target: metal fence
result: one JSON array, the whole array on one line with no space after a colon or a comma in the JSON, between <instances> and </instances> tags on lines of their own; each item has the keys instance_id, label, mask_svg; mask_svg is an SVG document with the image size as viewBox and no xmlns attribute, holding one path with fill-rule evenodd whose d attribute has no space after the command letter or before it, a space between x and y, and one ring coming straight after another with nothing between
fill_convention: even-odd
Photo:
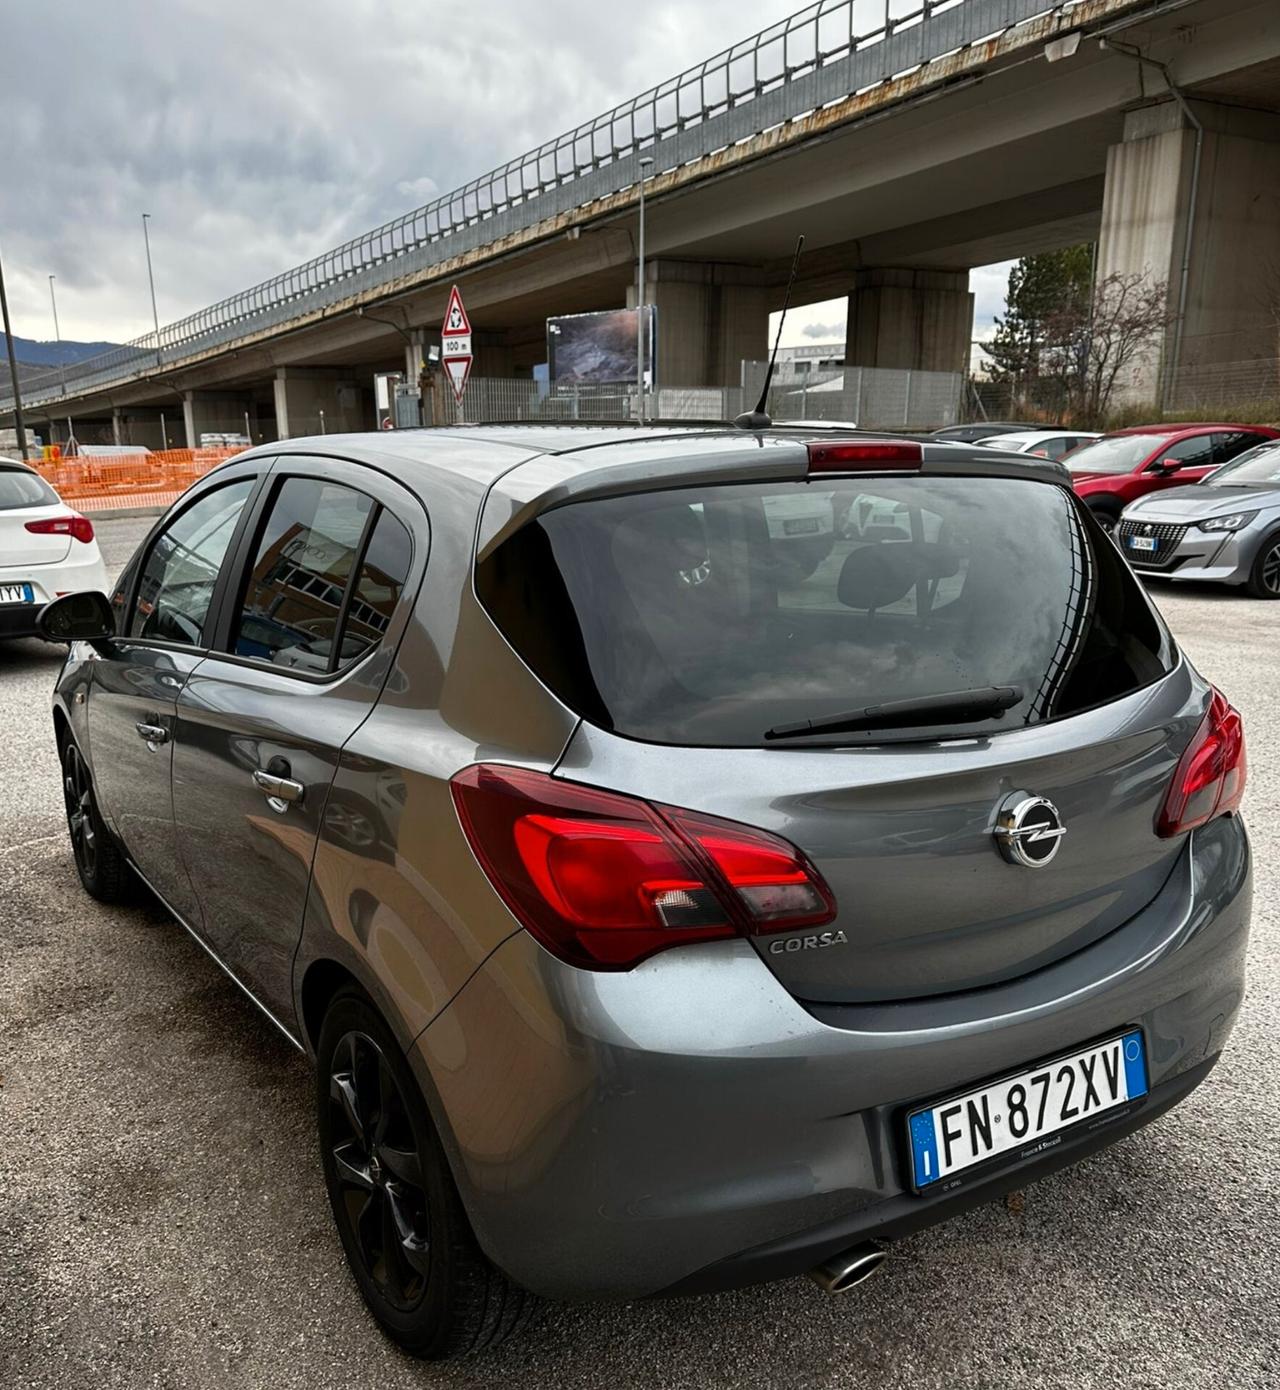
<instances>
[{"instance_id":1,"label":"metal fence","mask_svg":"<svg viewBox=\"0 0 1280 1390\"><path fill-rule=\"evenodd\" d=\"M933 429L957 423L964 389L964 374L954 373L850 366L779 382L775 376L766 409L777 420L840 421L871 429ZM755 404L767 365L762 362L743 363L743 382L748 405Z\"/></svg>"},{"instance_id":2,"label":"metal fence","mask_svg":"<svg viewBox=\"0 0 1280 1390\"><path fill-rule=\"evenodd\" d=\"M1042 0L818 0L792 16L417 209L275 277L164 327L121 348L66 368L66 382L77 395L169 366L197 351L207 351L406 277L427 272L440 262L635 186L640 154L653 157L655 175L675 169L962 50L1055 9L1070 11L1072 3L1055 6ZM61 378L52 371L29 383L33 404L58 397ZM13 398L0 387L0 409L11 406Z\"/></svg>"},{"instance_id":3,"label":"metal fence","mask_svg":"<svg viewBox=\"0 0 1280 1390\"><path fill-rule=\"evenodd\" d=\"M776 421L833 421L874 429L932 429L957 422L964 381L962 374L849 367L821 375L821 380L775 382L768 396L767 410ZM458 418L472 423L487 421L576 421L634 419L636 414L634 388L618 386L563 387L550 392L529 379L471 378ZM646 414L649 419L723 421L755 406L763 380L764 363L742 363L743 387L671 387L658 389L646 400ZM449 424L454 417L451 400L440 422Z\"/></svg>"},{"instance_id":4,"label":"metal fence","mask_svg":"<svg viewBox=\"0 0 1280 1390\"><path fill-rule=\"evenodd\" d=\"M1280 359L1270 358L1181 368L1173 374L1169 386L1167 409L1179 413L1196 412L1213 414L1228 418L1237 415L1280 419Z\"/></svg>"}]
</instances>

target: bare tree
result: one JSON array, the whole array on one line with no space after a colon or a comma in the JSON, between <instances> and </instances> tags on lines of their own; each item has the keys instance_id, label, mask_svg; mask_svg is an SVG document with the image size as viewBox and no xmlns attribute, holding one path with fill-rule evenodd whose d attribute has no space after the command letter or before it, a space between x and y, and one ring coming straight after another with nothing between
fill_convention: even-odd
<instances>
[{"instance_id":1,"label":"bare tree","mask_svg":"<svg viewBox=\"0 0 1280 1390\"><path fill-rule=\"evenodd\" d=\"M1143 273L1113 274L1098 282L1090 299L1084 305L1066 304L1045 326L1054 370L1066 383L1073 417L1080 423L1099 423L1105 418L1121 375L1149 352L1173 320L1168 304L1168 283L1151 279Z\"/></svg>"}]
</instances>

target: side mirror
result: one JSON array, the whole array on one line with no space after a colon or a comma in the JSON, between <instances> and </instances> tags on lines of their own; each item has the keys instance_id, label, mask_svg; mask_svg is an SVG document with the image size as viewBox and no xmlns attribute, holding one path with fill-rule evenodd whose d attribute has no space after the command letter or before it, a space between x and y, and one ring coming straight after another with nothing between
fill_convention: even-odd
<instances>
[{"instance_id":1,"label":"side mirror","mask_svg":"<svg viewBox=\"0 0 1280 1390\"><path fill-rule=\"evenodd\" d=\"M1167 457L1158 461L1153 470L1161 474L1167 474L1178 471L1183 465L1183 461L1172 457Z\"/></svg>"},{"instance_id":2,"label":"side mirror","mask_svg":"<svg viewBox=\"0 0 1280 1390\"><path fill-rule=\"evenodd\" d=\"M96 645L116 636L115 616L108 597L97 590L67 594L46 604L37 615L36 623L39 632L46 640L63 643L83 641Z\"/></svg>"}]
</instances>

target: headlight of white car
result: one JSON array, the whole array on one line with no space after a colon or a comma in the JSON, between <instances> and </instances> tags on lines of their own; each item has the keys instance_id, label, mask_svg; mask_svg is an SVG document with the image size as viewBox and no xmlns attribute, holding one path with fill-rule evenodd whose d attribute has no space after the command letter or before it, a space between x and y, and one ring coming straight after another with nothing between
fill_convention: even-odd
<instances>
[{"instance_id":1,"label":"headlight of white car","mask_svg":"<svg viewBox=\"0 0 1280 1390\"><path fill-rule=\"evenodd\" d=\"M1208 519L1201 521L1198 525L1201 530L1210 532L1223 531L1235 532L1241 529L1252 521L1257 516L1257 511L1246 511Z\"/></svg>"}]
</instances>

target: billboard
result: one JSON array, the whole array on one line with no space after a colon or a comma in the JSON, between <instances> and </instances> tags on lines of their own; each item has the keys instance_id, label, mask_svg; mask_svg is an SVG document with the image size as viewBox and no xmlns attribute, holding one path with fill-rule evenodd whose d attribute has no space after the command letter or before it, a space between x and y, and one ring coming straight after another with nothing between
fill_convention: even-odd
<instances>
[{"instance_id":1,"label":"billboard","mask_svg":"<svg viewBox=\"0 0 1280 1390\"><path fill-rule=\"evenodd\" d=\"M634 384L637 377L637 309L620 309L556 317L547 319L547 345L550 383L553 387L577 384ZM656 306L646 304L646 381L652 390L655 379Z\"/></svg>"}]
</instances>

